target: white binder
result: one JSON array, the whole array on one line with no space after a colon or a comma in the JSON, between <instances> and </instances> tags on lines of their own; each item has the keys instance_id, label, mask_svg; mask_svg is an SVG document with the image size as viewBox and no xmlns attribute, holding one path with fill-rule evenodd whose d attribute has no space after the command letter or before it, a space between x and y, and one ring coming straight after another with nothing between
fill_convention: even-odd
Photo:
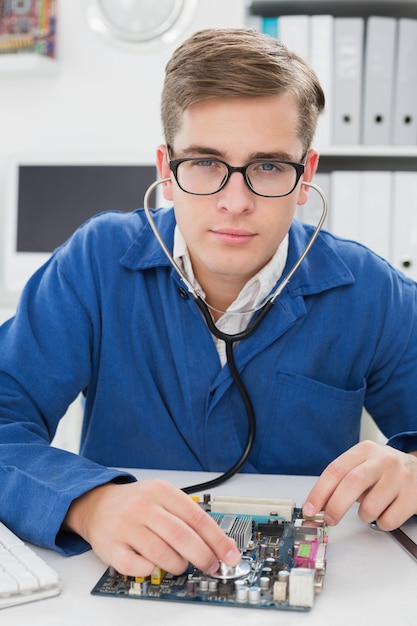
<instances>
[{"instance_id":1,"label":"white binder","mask_svg":"<svg viewBox=\"0 0 417 626\"><path fill-rule=\"evenodd\" d=\"M397 26L397 20L392 17L370 16L367 21L364 66L364 91L362 129L362 143L368 145L386 145L390 143L392 119L394 74L394 66Z\"/></svg>"},{"instance_id":2,"label":"white binder","mask_svg":"<svg viewBox=\"0 0 417 626\"><path fill-rule=\"evenodd\" d=\"M387 260L391 262L392 186L392 173L383 171L334 171L331 175L331 199L329 208L331 231L336 235L359 242L366 246Z\"/></svg>"},{"instance_id":3,"label":"white binder","mask_svg":"<svg viewBox=\"0 0 417 626\"><path fill-rule=\"evenodd\" d=\"M307 15L301 14L303 15L283 15L278 18L278 38L292 51L298 54L308 61L310 57L310 17Z\"/></svg>"},{"instance_id":4,"label":"white binder","mask_svg":"<svg viewBox=\"0 0 417 626\"><path fill-rule=\"evenodd\" d=\"M331 188L329 210L331 217L331 231L338 236L356 241L359 241L361 230L361 220L362 206L361 202L362 194L362 173L359 171L343 171L337 170L332 172L331 177Z\"/></svg>"},{"instance_id":5,"label":"white binder","mask_svg":"<svg viewBox=\"0 0 417 626\"><path fill-rule=\"evenodd\" d=\"M395 78L394 99L392 121L392 131L391 140L394 145L417 145L417 20L405 18L400 18L398 22L398 32L396 62L394 74Z\"/></svg>"},{"instance_id":6,"label":"white binder","mask_svg":"<svg viewBox=\"0 0 417 626\"><path fill-rule=\"evenodd\" d=\"M359 241L387 260L391 262L391 219L392 197L392 173L388 171L365 171L362 173L361 200L361 215L360 224Z\"/></svg>"},{"instance_id":7,"label":"white binder","mask_svg":"<svg viewBox=\"0 0 417 626\"><path fill-rule=\"evenodd\" d=\"M332 139L333 75L333 40L334 18L332 15L312 15L310 18L310 40L311 44L310 55L310 62L313 68L316 72L324 91L326 100L325 109L319 117L317 130L315 138L315 144L321 149L332 144Z\"/></svg>"},{"instance_id":8,"label":"white binder","mask_svg":"<svg viewBox=\"0 0 417 626\"><path fill-rule=\"evenodd\" d=\"M393 248L392 259L393 265L415 280L417 280L417 172L394 172L393 177L393 208L394 212L393 219Z\"/></svg>"},{"instance_id":9,"label":"white binder","mask_svg":"<svg viewBox=\"0 0 417 626\"><path fill-rule=\"evenodd\" d=\"M334 21L334 58L333 123L333 143L340 145L358 145L360 141L363 57L364 19L359 17L346 18L336 17Z\"/></svg>"}]
</instances>

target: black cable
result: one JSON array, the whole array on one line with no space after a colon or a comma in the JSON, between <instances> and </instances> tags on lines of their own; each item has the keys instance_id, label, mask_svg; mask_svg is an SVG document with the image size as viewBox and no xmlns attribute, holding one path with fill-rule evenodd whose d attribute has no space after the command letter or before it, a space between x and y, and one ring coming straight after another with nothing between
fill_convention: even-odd
<instances>
[{"instance_id":1,"label":"black cable","mask_svg":"<svg viewBox=\"0 0 417 626\"><path fill-rule=\"evenodd\" d=\"M193 297L204 317L210 330L214 336L226 342L226 352L232 376L243 398L248 415L249 431L247 444L240 458L232 468L216 479L182 489L187 493L192 493L208 487L216 486L228 479L240 469L248 457L252 447L255 435L255 420L253 408L245 387L241 379L235 364L233 353L233 343L246 338L255 330L273 305L275 300L292 278L313 244L319 233L327 214L327 201L321 189L316 185L310 182L302 181L302 185L313 188L320 196L323 203L323 210L319 221L304 250L284 279L280 283L271 298L261 309L258 315L247 329L234 335L225 334L217 328L207 306L189 283L184 273L173 257L169 249L163 240L154 221L149 205L150 197L158 185L169 182L171 178L164 178L154 182L147 190L144 197L144 210L150 226L156 238L172 266L184 282L188 291Z\"/></svg>"},{"instance_id":2,"label":"black cable","mask_svg":"<svg viewBox=\"0 0 417 626\"><path fill-rule=\"evenodd\" d=\"M183 488L182 491L189 494L219 486L228 480L239 471L246 461L252 449L254 443L256 432L256 422L255 415L252 403L238 370L236 366L233 349L233 343L249 336L257 327L273 304L269 300L255 320L246 330L238 334L231 336L224 333L217 328L205 303L198 297L196 301L205 318L210 331L217 337L225 341L227 361L232 377L243 400L248 418L248 435L246 445L241 455L235 464L228 470L214 479L198 484Z\"/></svg>"},{"instance_id":3,"label":"black cable","mask_svg":"<svg viewBox=\"0 0 417 626\"><path fill-rule=\"evenodd\" d=\"M209 481L187 487L182 489L185 493L189 494L215 487L228 480L240 470L251 452L254 443L256 432L256 421L252 403L236 366L233 350L233 341L226 341L226 348L227 362L234 381L242 397L246 409L248 420L248 435L246 445L239 459L231 468L221 475Z\"/></svg>"}]
</instances>

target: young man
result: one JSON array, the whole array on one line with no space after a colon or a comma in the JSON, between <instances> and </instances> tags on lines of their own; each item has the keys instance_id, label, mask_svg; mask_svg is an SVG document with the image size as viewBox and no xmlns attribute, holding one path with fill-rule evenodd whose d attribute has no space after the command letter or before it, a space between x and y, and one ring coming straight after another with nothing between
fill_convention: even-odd
<instances>
[{"instance_id":1,"label":"young man","mask_svg":"<svg viewBox=\"0 0 417 626\"><path fill-rule=\"evenodd\" d=\"M242 454L248 436L247 413L226 361L223 342L216 339L153 234L142 210L131 214L109 213L92 219L77 232L26 285L16 316L0 329L0 518L25 539L71 554L92 547L101 558L124 574L147 575L156 564L175 574L184 570L189 560L204 571L214 572L220 560L234 566L240 558L235 546L184 492L162 481L135 481L129 474L109 467L137 467L226 472ZM243 472L322 474L304 504L308 516L324 507L329 524L338 523L353 502L360 501L359 515L366 522L377 519L382 529L395 528L417 511L417 327L416 285L364 247L321 233L304 261L253 334L234 345L235 363L253 404L256 421L256 437ZM196 33L175 52L167 67L161 107L166 143L157 150L158 170L164 182L164 194L175 209L155 211L154 220L164 241L190 282L206 301L218 328L230 335L244 330L305 248L313 229L293 220L296 205L305 203L318 162L318 153L311 148L317 118L325 103L317 78L307 64L276 41L253 31L218 29ZM80 456L49 447L60 418L81 389L86 395ZM390 441L388 446L358 441L361 414L364 404Z\"/></svg>"}]
</instances>

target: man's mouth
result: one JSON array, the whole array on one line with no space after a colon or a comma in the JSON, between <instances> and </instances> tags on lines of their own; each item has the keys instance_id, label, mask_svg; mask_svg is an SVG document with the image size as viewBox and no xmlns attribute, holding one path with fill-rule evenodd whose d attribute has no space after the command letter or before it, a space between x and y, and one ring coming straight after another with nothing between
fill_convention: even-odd
<instances>
[{"instance_id":1,"label":"man's mouth","mask_svg":"<svg viewBox=\"0 0 417 626\"><path fill-rule=\"evenodd\" d=\"M255 236L255 234L245 229L221 228L211 231L218 240L222 242L227 244L238 245L243 245L249 243Z\"/></svg>"}]
</instances>

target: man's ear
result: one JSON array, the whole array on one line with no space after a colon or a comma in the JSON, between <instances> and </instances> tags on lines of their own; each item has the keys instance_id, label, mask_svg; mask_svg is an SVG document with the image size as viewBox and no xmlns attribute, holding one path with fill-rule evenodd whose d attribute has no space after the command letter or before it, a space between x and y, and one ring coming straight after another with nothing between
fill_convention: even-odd
<instances>
[{"instance_id":1,"label":"man's ear","mask_svg":"<svg viewBox=\"0 0 417 626\"><path fill-rule=\"evenodd\" d=\"M171 171L169 167L168 160L169 162L168 151L166 145L162 144L157 148L156 155L156 162L158 173L160 178L171 178ZM162 184L162 190L163 196L166 200L171 201L173 200L172 189L172 184L171 180Z\"/></svg>"},{"instance_id":2,"label":"man's ear","mask_svg":"<svg viewBox=\"0 0 417 626\"><path fill-rule=\"evenodd\" d=\"M314 149L310 149L307 154L304 173L301 179L307 182L312 182L312 181L317 169L319 160L319 154ZM309 187L302 185L301 184L300 188L297 204L302 205L306 203L308 199Z\"/></svg>"}]
</instances>

